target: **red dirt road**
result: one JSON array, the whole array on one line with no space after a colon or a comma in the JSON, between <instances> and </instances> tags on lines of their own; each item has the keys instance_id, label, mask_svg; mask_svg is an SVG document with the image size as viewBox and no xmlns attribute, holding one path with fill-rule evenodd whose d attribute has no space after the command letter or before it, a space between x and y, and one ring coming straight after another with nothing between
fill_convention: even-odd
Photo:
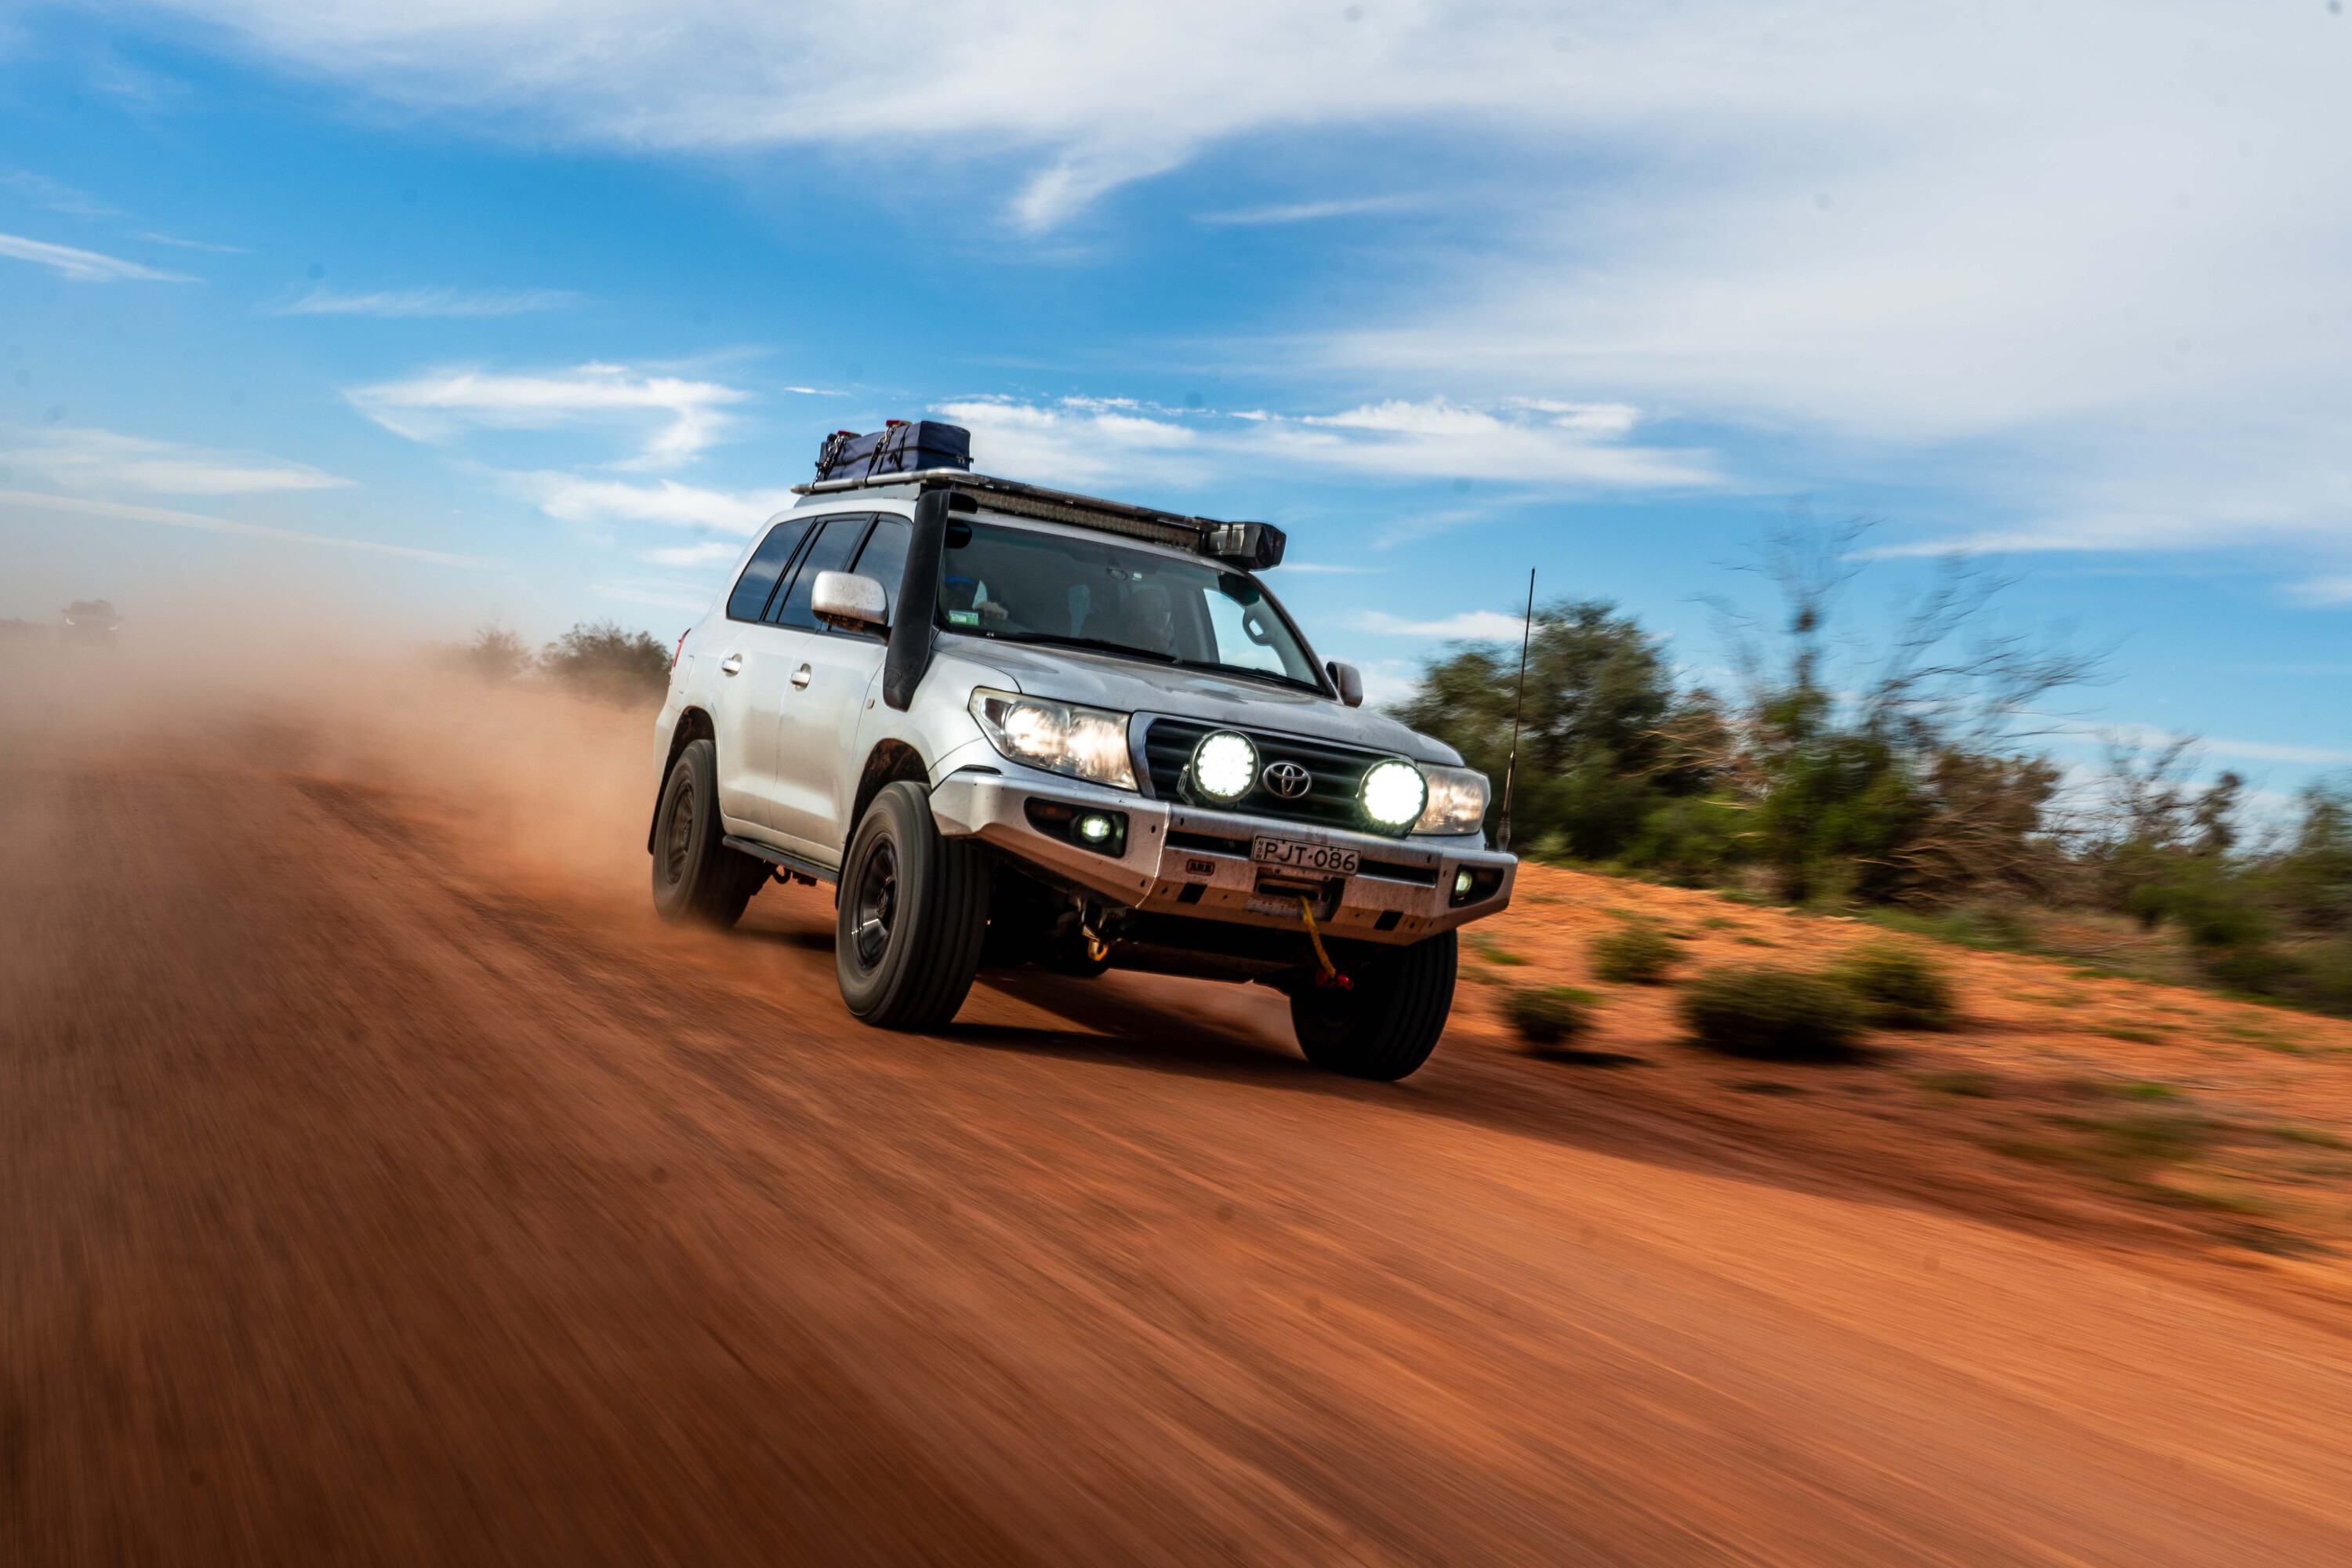
<instances>
[{"instance_id":1,"label":"red dirt road","mask_svg":"<svg viewBox=\"0 0 2352 1568\"><path fill-rule=\"evenodd\" d=\"M576 715L546 749L578 819L604 837L573 859L509 827L529 803L383 735L357 740L278 703L268 722L191 712L91 729L15 717L0 755L0 1562L953 1562L2342 1563L2352 1554L2352 1342L2324 1309L2055 1233L2000 1227L1742 1144L1476 1038L1456 1038L1405 1085L1357 1086L1305 1067L1272 994L1128 977L985 986L941 1037L889 1036L854 1026L833 993L829 898L772 888L730 935L661 929L642 893L641 723Z\"/></svg>"}]
</instances>

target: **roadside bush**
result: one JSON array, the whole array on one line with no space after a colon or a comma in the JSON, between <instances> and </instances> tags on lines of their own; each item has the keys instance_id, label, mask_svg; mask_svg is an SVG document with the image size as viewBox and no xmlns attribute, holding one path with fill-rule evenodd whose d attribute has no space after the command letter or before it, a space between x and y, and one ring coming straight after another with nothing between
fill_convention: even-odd
<instances>
[{"instance_id":1,"label":"roadside bush","mask_svg":"<svg viewBox=\"0 0 2352 1568\"><path fill-rule=\"evenodd\" d=\"M1590 943L1589 955L1593 974L1601 981L1615 984L1654 984L1661 982L1669 969L1681 961L1683 954L1673 940L1654 925L1637 922L1598 936Z\"/></svg>"},{"instance_id":2,"label":"roadside bush","mask_svg":"<svg viewBox=\"0 0 2352 1568\"><path fill-rule=\"evenodd\" d=\"M1871 1020L1881 1027L1928 1029L1949 1028L1958 1015L1947 970L1911 945L1878 941L1855 949L1827 972L1827 977L1848 990L1862 1005Z\"/></svg>"},{"instance_id":3,"label":"roadside bush","mask_svg":"<svg viewBox=\"0 0 2352 1568\"><path fill-rule=\"evenodd\" d=\"M1548 1046L1572 1039L1589 1031L1598 997L1589 991L1565 986L1517 988L1505 997L1502 1009L1505 1018L1520 1038L1532 1045Z\"/></svg>"},{"instance_id":4,"label":"roadside bush","mask_svg":"<svg viewBox=\"0 0 2352 1568\"><path fill-rule=\"evenodd\" d=\"M1815 975L1767 966L1742 966L1713 970L1687 985L1678 1002L1683 1020L1700 1042L1730 1055L1783 1060L1830 1059L1847 1054L1864 1024L1861 1005L1843 987Z\"/></svg>"},{"instance_id":5,"label":"roadside bush","mask_svg":"<svg viewBox=\"0 0 2352 1568\"><path fill-rule=\"evenodd\" d=\"M621 702L658 702L667 687L671 651L646 632L626 633L613 622L577 624L545 649L539 663L550 679L584 694Z\"/></svg>"},{"instance_id":6,"label":"roadside bush","mask_svg":"<svg viewBox=\"0 0 2352 1568\"><path fill-rule=\"evenodd\" d=\"M513 680L530 666L531 655L520 637L507 628L492 625L480 627L470 640L447 651L454 664L484 681L501 684Z\"/></svg>"}]
</instances>

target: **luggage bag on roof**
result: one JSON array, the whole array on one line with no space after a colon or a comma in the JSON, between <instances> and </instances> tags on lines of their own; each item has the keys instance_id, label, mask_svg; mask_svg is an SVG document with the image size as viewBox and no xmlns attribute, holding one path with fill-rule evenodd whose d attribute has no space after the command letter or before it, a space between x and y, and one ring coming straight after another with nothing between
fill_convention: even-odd
<instances>
[{"instance_id":1,"label":"luggage bag on roof","mask_svg":"<svg viewBox=\"0 0 2352 1568\"><path fill-rule=\"evenodd\" d=\"M942 468L970 468L970 433L962 427L938 422L893 420L881 431L865 435L842 430L824 439L816 465L816 480L861 478Z\"/></svg>"}]
</instances>

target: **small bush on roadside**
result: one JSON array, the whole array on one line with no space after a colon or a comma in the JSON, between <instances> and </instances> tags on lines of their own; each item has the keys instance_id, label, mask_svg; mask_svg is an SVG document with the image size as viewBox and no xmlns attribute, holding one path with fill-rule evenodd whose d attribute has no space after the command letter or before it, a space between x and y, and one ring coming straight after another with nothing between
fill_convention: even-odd
<instances>
[{"instance_id":1,"label":"small bush on roadside","mask_svg":"<svg viewBox=\"0 0 2352 1568\"><path fill-rule=\"evenodd\" d=\"M1849 1053L1864 1023L1860 1005L1843 986L1813 974L1760 965L1730 967L1712 971L1688 984L1678 1002L1685 1023L1702 1043L1731 1055L1774 1059L1828 1059Z\"/></svg>"},{"instance_id":2,"label":"small bush on roadside","mask_svg":"<svg viewBox=\"0 0 2352 1568\"><path fill-rule=\"evenodd\" d=\"M1522 1039L1532 1045L1549 1046L1574 1038L1589 1031L1598 997L1591 992L1569 986L1527 987L1511 992L1504 1000L1503 1010L1507 1022Z\"/></svg>"},{"instance_id":3,"label":"small bush on roadside","mask_svg":"<svg viewBox=\"0 0 2352 1568\"><path fill-rule=\"evenodd\" d=\"M1946 969L1909 945L1882 941L1852 951L1828 972L1828 978L1844 986L1861 1003L1874 1023L1883 1027L1929 1029L1949 1028L1958 1015L1951 986Z\"/></svg>"},{"instance_id":4,"label":"small bush on roadside","mask_svg":"<svg viewBox=\"0 0 2352 1568\"><path fill-rule=\"evenodd\" d=\"M485 625L467 642L446 649L450 663L482 680L502 685L515 679L530 667L533 658L523 641L509 629L493 625Z\"/></svg>"},{"instance_id":5,"label":"small bush on roadside","mask_svg":"<svg viewBox=\"0 0 2352 1568\"><path fill-rule=\"evenodd\" d=\"M548 647L540 658L541 668L551 679L583 694L622 702L659 702L668 684L671 650L643 631L629 633L609 622L578 624Z\"/></svg>"},{"instance_id":6,"label":"small bush on roadside","mask_svg":"<svg viewBox=\"0 0 2352 1568\"><path fill-rule=\"evenodd\" d=\"M1633 923L1594 938L1588 952L1594 976L1607 983L1655 984L1684 956L1672 939L1655 926L1645 923Z\"/></svg>"}]
</instances>

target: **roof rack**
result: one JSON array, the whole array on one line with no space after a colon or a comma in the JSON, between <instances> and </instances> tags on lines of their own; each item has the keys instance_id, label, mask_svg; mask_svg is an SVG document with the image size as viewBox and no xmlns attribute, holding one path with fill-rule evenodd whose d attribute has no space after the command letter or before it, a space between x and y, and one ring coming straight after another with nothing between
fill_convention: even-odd
<instances>
[{"instance_id":1,"label":"roof rack","mask_svg":"<svg viewBox=\"0 0 2352 1568\"><path fill-rule=\"evenodd\" d=\"M1123 535L1221 559L1247 569L1265 570L1280 564L1286 541L1282 531L1264 522L1229 522L1204 517L1181 515L954 468L929 469L817 481L792 487L793 494L814 497L905 486L924 489L941 488L965 491L990 510Z\"/></svg>"}]
</instances>

